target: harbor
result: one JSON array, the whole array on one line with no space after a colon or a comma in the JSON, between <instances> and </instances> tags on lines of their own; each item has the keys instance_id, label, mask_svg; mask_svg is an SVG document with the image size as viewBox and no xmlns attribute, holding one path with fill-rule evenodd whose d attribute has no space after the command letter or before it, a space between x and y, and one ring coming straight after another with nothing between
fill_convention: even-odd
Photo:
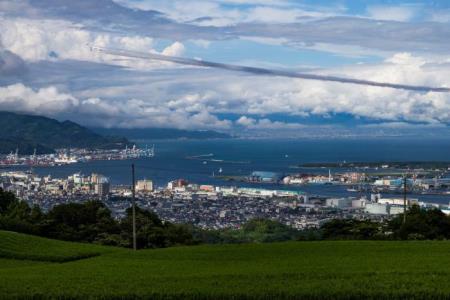
<instances>
[{"instance_id":1,"label":"harbor","mask_svg":"<svg viewBox=\"0 0 450 300\"><path fill-rule=\"evenodd\" d=\"M17 148L15 152L7 155L0 156L0 168L11 167L29 166L30 167L47 167L60 166L80 163L99 160L107 161L116 160L124 160L146 158L152 158L155 154L155 146L150 147L139 148L135 145L130 148L126 147L125 149L109 149L105 150L99 149L82 149L78 148L58 149L53 154L36 154L36 149L32 155L20 155L20 149Z\"/></svg>"}]
</instances>

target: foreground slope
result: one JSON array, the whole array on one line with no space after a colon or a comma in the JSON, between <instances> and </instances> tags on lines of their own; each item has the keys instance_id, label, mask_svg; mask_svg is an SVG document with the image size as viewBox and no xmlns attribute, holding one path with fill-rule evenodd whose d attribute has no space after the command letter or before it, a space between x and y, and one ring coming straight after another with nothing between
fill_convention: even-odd
<instances>
[{"instance_id":1,"label":"foreground slope","mask_svg":"<svg viewBox=\"0 0 450 300\"><path fill-rule=\"evenodd\" d=\"M62 263L29 261L0 258L0 297L26 297L35 296L83 298L109 297L171 299L180 297L195 299L244 298L253 299L290 298L343 299L392 298L415 299L432 298L439 299L450 298L450 242L377 242L343 241L339 242L308 242L184 247L139 251L135 253L129 250L108 247L92 246L97 255L90 258L74 260ZM28 252L35 254L57 252L63 249L87 249L91 246L40 239L27 246ZM6 232L0 232L0 249L14 250L14 246L3 243ZM26 240L27 236L21 235L15 244L22 238Z\"/></svg>"},{"instance_id":2,"label":"foreground slope","mask_svg":"<svg viewBox=\"0 0 450 300\"><path fill-rule=\"evenodd\" d=\"M9 259L54 262L65 262L97 256L106 251L105 248L87 244L79 244L54 240L12 232L4 231L0 231L0 258Z\"/></svg>"}]
</instances>

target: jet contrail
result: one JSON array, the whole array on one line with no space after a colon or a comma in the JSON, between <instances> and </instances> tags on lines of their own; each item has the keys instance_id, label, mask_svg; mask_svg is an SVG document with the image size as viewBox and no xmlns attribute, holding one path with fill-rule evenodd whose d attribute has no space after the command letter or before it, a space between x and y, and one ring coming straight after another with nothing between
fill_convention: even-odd
<instances>
[{"instance_id":1,"label":"jet contrail","mask_svg":"<svg viewBox=\"0 0 450 300\"><path fill-rule=\"evenodd\" d=\"M341 77L333 76L312 74L262 68L256 67L252 67L221 63L188 58L177 57L158 54L138 52L121 49L115 49L93 46L92 45L91 50L113 55L134 58L153 60L165 61L179 64L206 67L243 72L259 75L277 76L282 77L297 78L311 80L327 81L353 84L380 87L399 89L423 92L450 92L450 88L444 87L437 87L421 86L400 84L379 82Z\"/></svg>"}]
</instances>

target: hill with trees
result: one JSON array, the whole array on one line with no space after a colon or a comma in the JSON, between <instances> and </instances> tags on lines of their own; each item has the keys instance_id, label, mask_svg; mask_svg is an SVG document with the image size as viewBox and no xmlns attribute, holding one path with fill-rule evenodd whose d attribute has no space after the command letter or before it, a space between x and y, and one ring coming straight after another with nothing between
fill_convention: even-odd
<instances>
[{"instance_id":1,"label":"hill with trees","mask_svg":"<svg viewBox=\"0 0 450 300\"><path fill-rule=\"evenodd\" d=\"M34 141L28 141L20 138L14 137L8 138L0 138L0 154L15 153L16 150L20 150L20 154L33 154L35 149L37 154L43 154L54 153L55 151L53 148L45 146L41 144Z\"/></svg>"},{"instance_id":2,"label":"hill with trees","mask_svg":"<svg viewBox=\"0 0 450 300\"><path fill-rule=\"evenodd\" d=\"M27 203L19 200L11 193L0 190L0 230L6 230L30 234L60 240L91 243L124 247L132 247L132 232L131 209L127 209L125 218L118 220L113 218L109 209L101 201L88 201L84 203L71 203L54 206L50 211L44 212L37 206L29 207ZM152 212L136 208L137 244L139 249L150 248L160 248L178 245L191 245L197 243L194 239L189 227L185 225L180 225L162 221Z\"/></svg>"},{"instance_id":3,"label":"hill with trees","mask_svg":"<svg viewBox=\"0 0 450 300\"><path fill-rule=\"evenodd\" d=\"M160 219L155 213L136 207L137 233L137 245L139 249L152 248L162 248L179 245L212 244L263 243L290 241L341 240L446 240L450 239L450 216L446 215L437 209L425 210L413 205L407 212L405 223L402 214L386 222L376 222L368 220L342 219L334 219L317 228L298 230L273 220L253 218L239 228L214 229L202 229L189 224L174 224ZM44 212L37 206L29 207L27 203L18 199L11 193L0 190L0 229L25 233L61 240L91 243L124 247L132 247L132 237L131 209L127 210L124 218L118 220L113 218L110 210L101 201L89 201L82 203L71 203L54 206L50 211Z\"/></svg>"},{"instance_id":4,"label":"hill with trees","mask_svg":"<svg viewBox=\"0 0 450 300\"><path fill-rule=\"evenodd\" d=\"M47 153L51 153L57 148L65 148L69 147L78 148L121 148L130 143L126 138L121 137L103 136L90 130L76 123L69 121L60 122L54 119L40 116L20 114L4 111L0 113L0 153L7 153L14 152L18 147L21 154L32 154L35 147L38 154Z\"/></svg>"}]
</instances>

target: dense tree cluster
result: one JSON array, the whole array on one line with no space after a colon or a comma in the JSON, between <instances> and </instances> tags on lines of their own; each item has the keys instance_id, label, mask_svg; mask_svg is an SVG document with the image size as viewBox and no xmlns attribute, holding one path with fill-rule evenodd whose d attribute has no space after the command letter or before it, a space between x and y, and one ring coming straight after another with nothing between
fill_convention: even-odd
<instances>
[{"instance_id":1,"label":"dense tree cluster","mask_svg":"<svg viewBox=\"0 0 450 300\"><path fill-rule=\"evenodd\" d=\"M299 240L302 235L301 231L297 230L273 220L261 219L257 218L249 221L240 228L236 229L228 228L230 229L212 230L193 230L195 237L199 240L206 243L256 243L277 242L293 240Z\"/></svg>"},{"instance_id":2,"label":"dense tree cluster","mask_svg":"<svg viewBox=\"0 0 450 300\"><path fill-rule=\"evenodd\" d=\"M56 206L47 213L42 212L37 205L31 208L24 202L16 199L13 194L0 190L0 229L32 234L51 238L71 241L95 243L127 247L132 247L132 212L129 208L126 213L126 217L120 220L115 220L106 206L98 201L89 201L81 204L77 203L64 204ZM157 248L178 245L189 245L195 243L190 229L186 226L161 221L156 214L137 208L136 213L137 235L137 248Z\"/></svg>"},{"instance_id":3,"label":"dense tree cluster","mask_svg":"<svg viewBox=\"0 0 450 300\"><path fill-rule=\"evenodd\" d=\"M388 222L382 223L365 220L359 220L347 219L341 220L337 219L326 223L320 228L322 239L351 239L374 240L382 239L393 240L421 240L450 239L450 216L448 216L438 209L422 209L418 206L412 206L406 213L406 222L403 214L398 215Z\"/></svg>"},{"instance_id":4,"label":"dense tree cluster","mask_svg":"<svg viewBox=\"0 0 450 300\"><path fill-rule=\"evenodd\" d=\"M363 240L370 239L384 239L386 236L384 232L382 223L374 222L366 220L342 219L334 219L324 224L321 228L321 237L324 239L359 239Z\"/></svg>"},{"instance_id":5,"label":"dense tree cluster","mask_svg":"<svg viewBox=\"0 0 450 300\"><path fill-rule=\"evenodd\" d=\"M363 240L450 239L450 218L438 209L424 210L417 206L413 206L407 211L406 222L401 214L387 222L381 223L368 220L340 219L331 220L318 229L297 230L273 220L261 219L255 219L251 220L238 229L205 230L189 225L174 224L160 220L155 213L136 207L137 248L158 248L179 245L189 245L201 243L245 243L254 242L258 243L303 240L340 240L344 239ZM46 213L42 212L38 206L30 207L24 202L18 200L13 194L0 190L0 230L8 230L37 235L56 239L128 247L132 247L132 210L128 209L124 218L118 221L112 218L110 210L100 201L90 201L83 203L73 203L58 205Z\"/></svg>"},{"instance_id":6,"label":"dense tree cluster","mask_svg":"<svg viewBox=\"0 0 450 300\"><path fill-rule=\"evenodd\" d=\"M399 215L387 224L387 232L391 234L394 239L424 239L428 240L441 239L450 239L450 216L448 216L438 209L425 210L420 208L419 206L413 206L406 212L406 222L403 224L403 215Z\"/></svg>"}]
</instances>

